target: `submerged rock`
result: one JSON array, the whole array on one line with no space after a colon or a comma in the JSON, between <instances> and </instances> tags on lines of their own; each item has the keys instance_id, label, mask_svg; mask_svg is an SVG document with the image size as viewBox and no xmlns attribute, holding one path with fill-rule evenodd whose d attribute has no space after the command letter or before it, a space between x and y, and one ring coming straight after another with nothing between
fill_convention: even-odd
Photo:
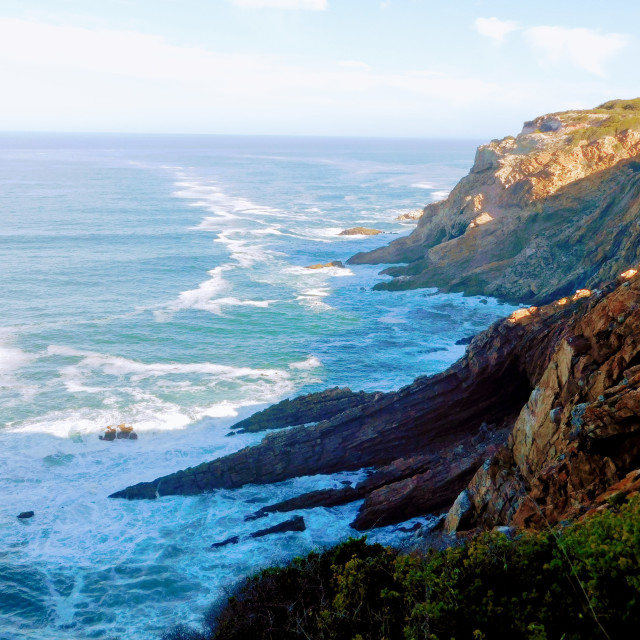
<instances>
[{"instance_id":1,"label":"submerged rock","mask_svg":"<svg viewBox=\"0 0 640 640\"><path fill-rule=\"evenodd\" d=\"M35 515L33 511L24 511L26 512L21 512L17 517L17 518L22 519L27 519L31 518Z\"/></svg>"},{"instance_id":2,"label":"submerged rock","mask_svg":"<svg viewBox=\"0 0 640 640\"><path fill-rule=\"evenodd\" d=\"M301 532L306 530L306 525L302 516L295 516L295 517L268 528L259 530L250 534L250 537L256 538L277 533L292 532Z\"/></svg>"},{"instance_id":3,"label":"submerged rock","mask_svg":"<svg viewBox=\"0 0 640 640\"><path fill-rule=\"evenodd\" d=\"M213 543L211 544L210 548L218 548L229 545L230 544L237 544L240 540L239 536L232 536L222 541Z\"/></svg>"}]
</instances>

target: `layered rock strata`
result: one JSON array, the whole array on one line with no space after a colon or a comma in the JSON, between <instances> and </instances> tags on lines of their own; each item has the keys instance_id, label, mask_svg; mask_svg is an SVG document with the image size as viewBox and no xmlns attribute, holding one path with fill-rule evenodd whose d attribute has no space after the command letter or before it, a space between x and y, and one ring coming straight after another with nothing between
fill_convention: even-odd
<instances>
[{"instance_id":1,"label":"layered rock strata","mask_svg":"<svg viewBox=\"0 0 640 640\"><path fill-rule=\"evenodd\" d=\"M367 400L313 426L293 428L268 434L260 444L213 461L116 492L112 497L135 499L172 495L185 495L255 483L271 483L298 476L374 467L378 470L347 497L367 498L355 523L359 528L401 521L414 514L443 511L467 481L486 448L504 443L522 406L544 372L553 353L548 346L562 334L564 324L580 306L588 303L584 297L577 296L566 304L518 312L508 319L498 322L472 341L465 356L446 371L431 377L422 377L397 392L370 394ZM282 404L282 420L272 410L270 415L274 425L285 426L291 423L290 415L304 422L309 420L308 412L290 412L290 408L306 405L304 398ZM361 395L334 389L335 395L350 402ZM337 499L334 493L324 497L331 502Z\"/></svg>"},{"instance_id":2,"label":"layered rock strata","mask_svg":"<svg viewBox=\"0 0 640 640\"><path fill-rule=\"evenodd\" d=\"M356 264L409 263L405 266L387 268L384 272L395 277L375 287L385 289L437 287L443 290L488 295L508 300L542 304L581 288L591 288L615 278L626 266L640 260L640 226L636 223L640 212L640 101L614 101L592 111L574 111L543 116L527 124L517 137L508 137L479 147L470 173L458 183L446 200L426 206L414 232L376 250L355 255L348 262Z\"/></svg>"},{"instance_id":3,"label":"layered rock strata","mask_svg":"<svg viewBox=\"0 0 640 640\"><path fill-rule=\"evenodd\" d=\"M520 414L506 444L481 466L449 514L445 526L450 531L478 526L484 528L507 525L540 527L581 516L593 509L605 507L615 496L639 488L633 484L640 476L640 279L633 269L620 278L626 281L611 291L606 290L591 298L584 314L577 314L568 322L560 340L555 342L553 355Z\"/></svg>"}]
</instances>

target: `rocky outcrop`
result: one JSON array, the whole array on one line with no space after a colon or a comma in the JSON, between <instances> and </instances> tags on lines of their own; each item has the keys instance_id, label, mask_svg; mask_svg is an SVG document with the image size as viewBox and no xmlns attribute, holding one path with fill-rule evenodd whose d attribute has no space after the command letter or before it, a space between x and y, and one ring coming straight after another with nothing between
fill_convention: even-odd
<instances>
[{"instance_id":1,"label":"rocky outcrop","mask_svg":"<svg viewBox=\"0 0 640 640\"><path fill-rule=\"evenodd\" d=\"M397 216L396 220L399 222L417 222L422 216L425 210L421 209L416 209Z\"/></svg>"},{"instance_id":2,"label":"rocky outcrop","mask_svg":"<svg viewBox=\"0 0 640 640\"><path fill-rule=\"evenodd\" d=\"M326 268L333 268L331 267L340 268L345 268L343 262L339 261L333 261L326 263L318 263L306 266L305 268L314 270Z\"/></svg>"},{"instance_id":3,"label":"rocky outcrop","mask_svg":"<svg viewBox=\"0 0 640 640\"><path fill-rule=\"evenodd\" d=\"M553 354L553 346L561 337L565 322L590 301L581 294L563 304L517 312L511 317L497 323L472 341L464 358L444 372L434 376L420 378L397 392L372 394L362 402L312 426L294 428L268 434L260 444L213 461L117 492L112 497L135 499L180 494L185 495L255 483L275 482L298 476L375 467L376 471L350 492L319 496L323 500L343 499L346 493L355 498L367 498L355 525L360 527L400 521L417 510L425 513L446 510L475 468L478 455L487 455L488 448L504 443L523 404L544 373ZM293 421L308 420L308 413L294 413ZM353 395L334 390L338 396L353 400ZM283 418L279 424L287 427L292 420ZM294 399L282 406L299 406ZM315 495L309 506L320 504ZM381 503L387 513L380 518ZM412 501L420 507L408 507Z\"/></svg>"},{"instance_id":4,"label":"rocky outcrop","mask_svg":"<svg viewBox=\"0 0 640 640\"><path fill-rule=\"evenodd\" d=\"M361 227L355 227L341 231L338 235L344 236L357 235L363 235L367 236L376 235L384 233L383 231L377 229Z\"/></svg>"},{"instance_id":5,"label":"rocky outcrop","mask_svg":"<svg viewBox=\"0 0 640 640\"><path fill-rule=\"evenodd\" d=\"M377 250L352 256L350 264L410 263L384 271L395 279L375 286L382 289L403 289L435 286L443 290L489 295L504 299L541 304L563 296L579 288L593 288L616 277L619 272L640 259L640 227L636 224L640 209L640 101L614 101L592 111L574 111L544 116L526 124L521 134L480 146L470 173L460 181L445 201L428 205L413 233Z\"/></svg>"},{"instance_id":6,"label":"rocky outcrop","mask_svg":"<svg viewBox=\"0 0 640 640\"><path fill-rule=\"evenodd\" d=\"M250 538L258 538L277 533L294 532L301 532L306 530L306 525L304 519L300 516L294 516L294 517L270 527L256 531L250 534Z\"/></svg>"},{"instance_id":7,"label":"rocky outcrop","mask_svg":"<svg viewBox=\"0 0 640 640\"><path fill-rule=\"evenodd\" d=\"M329 419L336 415L373 401L381 394L361 392L353 392L347 388L334 387L320 392L308 394L291 399L286 399L259 412L233 425L232 430L236 432L255 432L270 429L276 429L313 423Z\"/></svg>"},{"instance_id":8,"label":"rocky outcrop","mask_svg":"<svg viewBox=\"0 0 640 640\"><path fill-rule=\"evenodd\" d=\"M499 525L532 526L540 527L579 517L592 510L604 508L608 502L638 489L634 483L640 476L640 279L635 270L629 270L621 277L617 287L612 286L591 297L584 314L577 314L568 322L561 338L555 342L554 353L517 419L507 443L481 466L464 492L472 508L465 523L458 522L456 514L451 511L446 523L450 530L478 526L489 528Z\"/></svg>"}]
</instances>

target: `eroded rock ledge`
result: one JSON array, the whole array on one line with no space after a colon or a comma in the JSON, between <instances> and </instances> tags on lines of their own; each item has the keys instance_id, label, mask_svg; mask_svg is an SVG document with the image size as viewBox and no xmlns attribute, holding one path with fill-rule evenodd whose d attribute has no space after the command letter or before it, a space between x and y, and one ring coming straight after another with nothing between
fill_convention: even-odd
<instances>
[{"instance_id":1,"label":"eroded rock ledge","mask_svg":"<svg viewBox=\"0 0 640 640\"><path fill-rule=\"evenodd\" d=\"M293 428L268 434L261 443L222 458L116 492L112 497L134 499L173 495L187 495L252 483L271 483L298 476L375 467L376 471L368 480L343 495L310 496L306 505L339 504L339 500L366 498L354 526L362 528L402 521L415 515L445 511L485 458L506 440L523 405L545 371L570 318L592 302L589 297L577 296L566 304L519 312L511 318L496 323L473 340L463 358L444 372L431 377L422 377L396 392L362 395L338 390L331 390L346 401L365 400L313 426ZM291 407L305 407L305 397L281 404L287 416ZM279 421L274 406L270 415L280 427L291 423L285 418ZM309 422L309 414L295 413L297 421ZM305 506L303 496L296 504L297 509Z\"/></svg>"}]
</instances>

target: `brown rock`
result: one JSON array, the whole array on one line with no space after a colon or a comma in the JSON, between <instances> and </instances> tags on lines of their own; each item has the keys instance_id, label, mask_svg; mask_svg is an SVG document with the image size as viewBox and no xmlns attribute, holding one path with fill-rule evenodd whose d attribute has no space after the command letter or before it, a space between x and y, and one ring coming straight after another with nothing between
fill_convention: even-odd
<instances>
[{"instance_id":1,"label":"brown rock","mask_svg":"<svg viewBox=\"0 0 640 640\"><path fill-rule=\"evenodd\" d=\"M319 263L307 266L304 268L311 269L318 269L335 267L336 268L345 268L343 262L339 261L332 261L325 264Z\"/></svg>"},{"instance_id":2,"label":"brown rock","mask_svg":"<svg viewBox=\"0 0 640 640\"><path fill-rule=\"evenodd\" d=\"M379 289L409 289L435 286L444 290L488 295L519 302L546 303L581 287L592 288L614 279L637 261L640 230L636 222L640 213L640 133L638 129L638 103L633 110L614 106L609 112L575 111L540 117L515 137L508 137L479 147L470 173L460 181L445 201L428 205L414 232L374 251L356 254L347 263L360 264L410 263L384 270L395 279L375 285ZM621 123L616 134L608 124L610 118L630 122L627 130ZM559 123L555 128L543 128L551 121Z\"/></svg>"},{"instance_id":3,"label":"brown rock","mask_svg":"<svg viewBox=\"0 0 640 640\"><path fill-rule=\"evenodd\" d=\"M353 235L364 235L368 236L381 234L385 232L376 229L361 227L355 227L353 228L347 229L340 232L339 235L346 235L344 236Z\"/></svg>"}]
</instances>

